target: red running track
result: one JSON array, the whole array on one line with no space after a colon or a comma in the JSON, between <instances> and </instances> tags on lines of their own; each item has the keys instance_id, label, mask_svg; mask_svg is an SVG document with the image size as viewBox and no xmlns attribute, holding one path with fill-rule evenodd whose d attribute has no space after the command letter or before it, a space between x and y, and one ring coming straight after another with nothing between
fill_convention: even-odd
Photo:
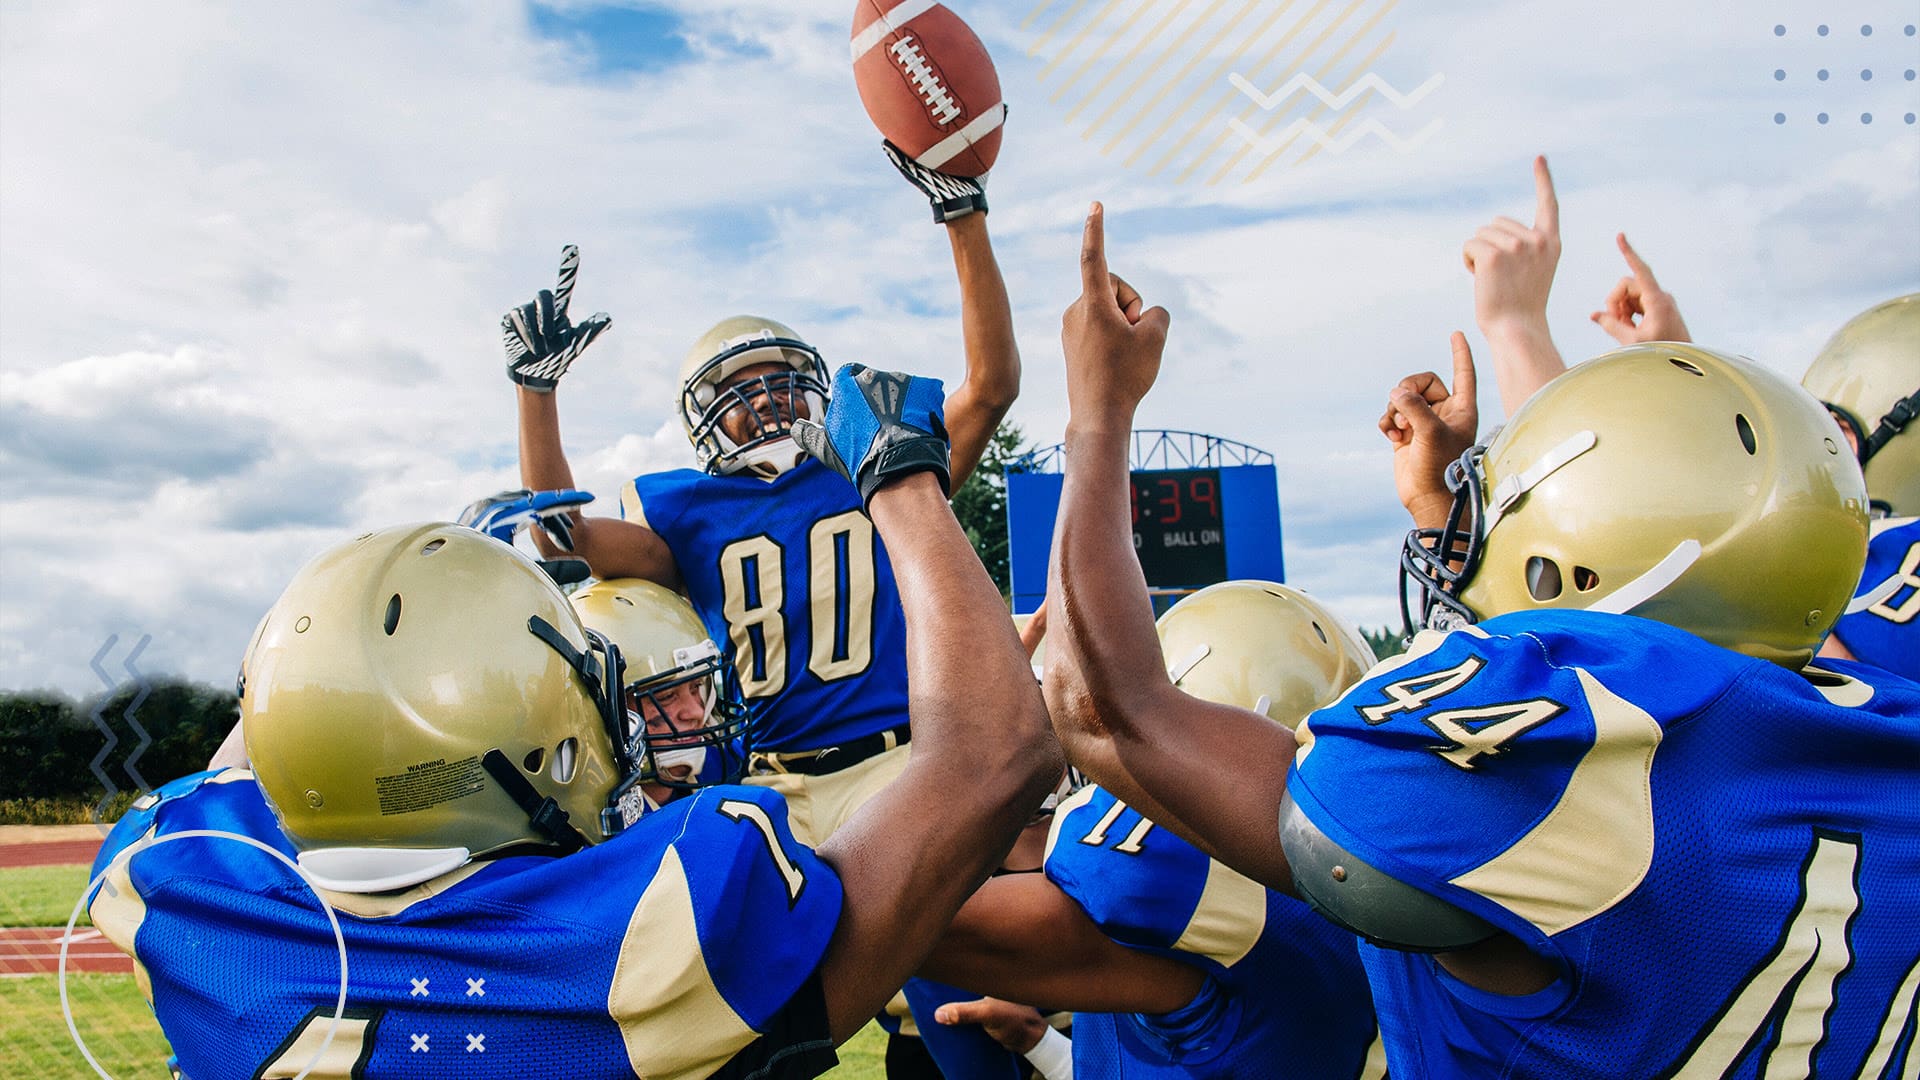
<instances>
[{"instance_id":1,"label":"red running track","mask_svg":"<svg viewBox=\"0 0 1920 1080\"><path fill-rule=\"evenodd\" d=\"M58 972L61 937L65 932L63 927L47 928L0 928L0 976L51 973ZM133 961L116 948L92 927L75 927L67 952L67 971L75 972L132 974Z\"/></svg>"},{"instance_id":2,"label":"red running track","mask_svg":"<svg viewBox=\"0 0 1920 1080\"><path fill-rule=\"evenodd\" d=\"M102 844L102 838L0 845L0 868L72 864L88 865L92 863Z\"/></svg>"}]
</instances>

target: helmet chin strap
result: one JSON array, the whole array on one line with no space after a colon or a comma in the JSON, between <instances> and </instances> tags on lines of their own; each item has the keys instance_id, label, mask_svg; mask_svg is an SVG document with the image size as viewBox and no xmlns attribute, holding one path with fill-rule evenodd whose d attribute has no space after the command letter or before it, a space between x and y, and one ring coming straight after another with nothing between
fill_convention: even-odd
<instances>
[{"instance_id":1,"label":"helmet chin strap","mask_svg":"<svg viewBox=\"0 0 1920 1080\"><path fill-rule=\"evenodd\" d=\"M571 823L568 813L550 796L541 796L498 748L491 748L482 757L482 766L526 814L534 830L567 853L587 847L587 840Z\"/></svg>"},{"instance_id":2,"label":"helmet chin strap","mask_svg":"<svg viewBox=\"0 0 1920 1080\"><path fill-rule=\"evenodd\" d=\"M1681 542L1649 570L1587 606L1587 610L1606 613L1625 614L1656 596L1674 583L1701 557L1703 549L1699 541L1689 538Z\"/></svg>"}]
</instances>

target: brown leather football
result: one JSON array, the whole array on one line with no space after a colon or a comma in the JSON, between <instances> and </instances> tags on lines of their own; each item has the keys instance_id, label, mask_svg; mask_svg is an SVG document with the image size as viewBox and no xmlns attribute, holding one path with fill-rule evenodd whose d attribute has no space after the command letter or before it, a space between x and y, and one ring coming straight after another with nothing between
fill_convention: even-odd
<instances>
[{"instance_id":1,"label":"brown leather football","mask_svg":"<svg viewBox=\"0 0 1920 1080\"><path fill-rule=\"evenodd\" d=\"M956 176L978 177L992 167L1000 145L1004 111L997 74L984 45L970 27L947 7L931 0L858 0L852 25L851 46L855 82L867 113L884 136L924 166Z\"/></svg>"}]
</instances>

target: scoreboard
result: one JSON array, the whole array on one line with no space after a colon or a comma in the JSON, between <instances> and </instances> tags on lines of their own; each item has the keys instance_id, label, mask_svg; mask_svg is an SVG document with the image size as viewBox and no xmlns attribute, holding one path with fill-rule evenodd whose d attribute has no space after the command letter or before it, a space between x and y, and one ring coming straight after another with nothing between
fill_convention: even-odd
<instances>
[{"instance_id":1,"label":"scoreboard","mask_svg":"<svg viewBox=\"0 0 1920 1080\"><path fill-rule=\"evenodd\" d=\"M1148 585L1165 598L1233 578L1284 581L1277 475L1272 463L1152 462L1192 467L1136 468L1130 473L1133 544ZM1065 476L1057 470L1065 456L1056 448L1031 455L1041 466L1009 468L1006 478L1010 570L1014 613L1031 613L1044 599L1053 532ZM1266 456L1249 448L1240 448L1243 457ZM1167 434L1136 432L1136 445L1146 436Z\"/></svg>"},{"instance_id":2,"label":"scoreboard","mask_svg":"<svg viewBox=\"0 0 1920 1080\"><path fill-rule=\"evenodd\" d=\"M1198 582L1210 583L1227 580L1226 546L1221 502L1219 469L1141 470L1131 473L1133 544L1150 588L1187 588Z\"/></svg>"}]
</instances>

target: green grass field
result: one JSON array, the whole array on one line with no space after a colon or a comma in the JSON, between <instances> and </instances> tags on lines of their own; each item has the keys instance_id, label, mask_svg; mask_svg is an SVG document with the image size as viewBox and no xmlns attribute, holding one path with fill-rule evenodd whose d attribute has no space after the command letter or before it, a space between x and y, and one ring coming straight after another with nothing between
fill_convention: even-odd
<instances>
[{"instance_id":1,"label":"green grass field","mask_svg":"<svg viewBox=\"0 0 1920 1080\"><path fill-rule=\"evenodd\" d=\"M130 976L77 974L68 977L68 992L76 1027L105 1072L116 1078L164 1077L168 1047ZM77 1049L62 1013L57 977L50 975L0 978L0 1077L87 1078L96 1075Z\"/></svg>"},{"instance_id":2,"label":"green grass field","mask_svg":"<svg viewBox=\"0 0 1920 1080\"><path fill-rule=\"evenodd\" d=\"M72 906L87 884L89 867L84 865L57 865L0 869L0 927L64 926L71 912ZM82 912L77 925L90 926L86 913Z\"/></svg>"}]
</instances>

